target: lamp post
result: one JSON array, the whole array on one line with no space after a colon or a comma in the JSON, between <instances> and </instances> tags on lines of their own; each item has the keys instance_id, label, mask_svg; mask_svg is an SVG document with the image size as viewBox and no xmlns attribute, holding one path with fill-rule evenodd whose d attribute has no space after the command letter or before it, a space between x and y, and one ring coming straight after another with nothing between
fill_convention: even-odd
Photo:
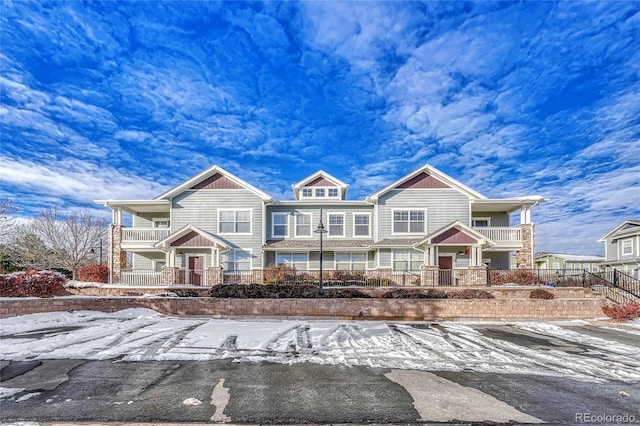
<instances>
[{"instance_id":1,"label":"lamp post","mask_svg":"<svg viewBox=\"0 0 640 426\"><path fill-rule=\"evenodd\" d=\"M320 253L319 262L320 262L319 269L320 273L319 284L319 288L321 292L323 289L323 234L328 233L324 226L322 219L322 209L320 209L320 220L317 228L314 232L319 234Z\"/></svg>"},{"instance_id":2,"label":"lamp post","mask_svg":"<svg viewBox=\"0 0 640 426\"><path fill-rule=\"evenodd\" d=\"M102 265L103 261L103 255L102 240L100 240L99 249L99 264ZM95 248L96 247L91 247L90 252L91 254L95 254L96 253Z\"/></svg>"}]
</instances>

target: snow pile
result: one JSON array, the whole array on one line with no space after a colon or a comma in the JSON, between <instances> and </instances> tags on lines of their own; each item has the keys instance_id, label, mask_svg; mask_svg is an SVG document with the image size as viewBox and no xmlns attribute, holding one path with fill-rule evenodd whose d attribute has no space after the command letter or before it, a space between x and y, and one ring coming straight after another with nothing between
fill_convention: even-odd
<instances>
[{"instance_id":1,"label":"snow pile","mask_svg":"<svg viewBox=\"0 0 640 426\"><path fill-rule=\"evenodd\" d=\"M572 323L572 331L557 324L529 323L499 324L494 326L453 323L397 323L365 321L247 321L163 316L148 309L131 309L111 314L89 311L31 315L0 320L0 360L69 359L143 361L158 360L167 361L232 359L237 362L315 363L433 371L467 371L564 376L587 381L618 380L632 382L640 381L640 370L637 365L640 354L640 347L634 346L576 331L576 327L593 327L581 322ZM635 325L615 331L634 338L638 329ZM505 334L514 338L501 338L499 332Z\"/></svg>"}]
</instances>

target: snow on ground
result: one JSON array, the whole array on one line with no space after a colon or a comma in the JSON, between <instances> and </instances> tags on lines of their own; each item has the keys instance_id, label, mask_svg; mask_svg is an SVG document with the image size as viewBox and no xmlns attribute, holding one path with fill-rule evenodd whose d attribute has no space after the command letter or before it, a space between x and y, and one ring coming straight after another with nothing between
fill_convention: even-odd
<instances>
[{"instance_id":1,"label":"snow on ground","mask_svg":"<svg viewBox=\"0 0 640 426\"><path fill-rule=\"evenodd\" d=\"M380 321L236 320L165 316L148 309L129 309L115 313L85 311L36 314L0 320L0 360L74 359L140 361L212 360L229 359L239 362L315 363L431 371L467 371L564 376L586 381L619 380L629 382L640 382L640 337L638 345L622 344L634 341L640 328L639 322L613 329L580 321L569 322L571 329L565 328L566 323L531 322L486 324L443 322L435 323L384 322ZM626 334L626 338L615 341L589 334L589 327L600 327L611 332Z\"/></svg>"}]
</instances>

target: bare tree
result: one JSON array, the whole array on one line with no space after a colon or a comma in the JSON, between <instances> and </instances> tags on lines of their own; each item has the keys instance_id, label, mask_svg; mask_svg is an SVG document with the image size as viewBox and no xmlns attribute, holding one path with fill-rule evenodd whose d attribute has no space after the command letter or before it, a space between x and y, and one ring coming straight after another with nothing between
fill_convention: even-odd
<instances>
[{"instance_id":1,"label":"bare tree","mask_svg":"<svg viewBox=\"0 0 640 426\"><path fill-rule=\"evenodd\" d=\"M57 207L39 211L32 221L30 226L32 231L43 241L48 258L54 266L67 268L72 272L73 279L77 278L77 268L93 263L95 250L100 248L106 236L106 221L93 215L87 210L74 210L67 214L62 214Z\"/></svg>"},{"instance_id":2,"label":"bare tree","mask_svg":"<svg viewBox=\"0 0 640 426\"><path fill-rule=\"evenodd\" d=\"M15 227L15 218L13 214L17 213L19 209L16 203L10 198L3 196L0 199L0 242L6 242L13 236L13 232Z\"/></svg>"}]
</instances>

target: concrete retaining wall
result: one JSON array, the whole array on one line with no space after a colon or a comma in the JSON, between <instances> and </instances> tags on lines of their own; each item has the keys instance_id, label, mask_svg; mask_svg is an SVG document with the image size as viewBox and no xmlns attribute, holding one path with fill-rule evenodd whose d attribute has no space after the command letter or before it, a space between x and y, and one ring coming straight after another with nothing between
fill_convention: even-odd
<instances>
[{"instance_id":1,"label":"concrete retaining wall","mask_svg":"<svg viewBox=\"0 0 640 426\"><path fill-rule=\"evenodd\" d=\"M169 315L194 315L221 318L242 317L277 318L323 318L396 320L439 320L472 319L488 320L589 319L603 317L601 298L587 297L544 300L518 298L458 300L400 299L246 299L190 298L80 297L46 299L24 298L0 299L0 318L43 312L78 310L92 310L112 312L128 308L145 307Z\"/></svg>"}]
</instances>

